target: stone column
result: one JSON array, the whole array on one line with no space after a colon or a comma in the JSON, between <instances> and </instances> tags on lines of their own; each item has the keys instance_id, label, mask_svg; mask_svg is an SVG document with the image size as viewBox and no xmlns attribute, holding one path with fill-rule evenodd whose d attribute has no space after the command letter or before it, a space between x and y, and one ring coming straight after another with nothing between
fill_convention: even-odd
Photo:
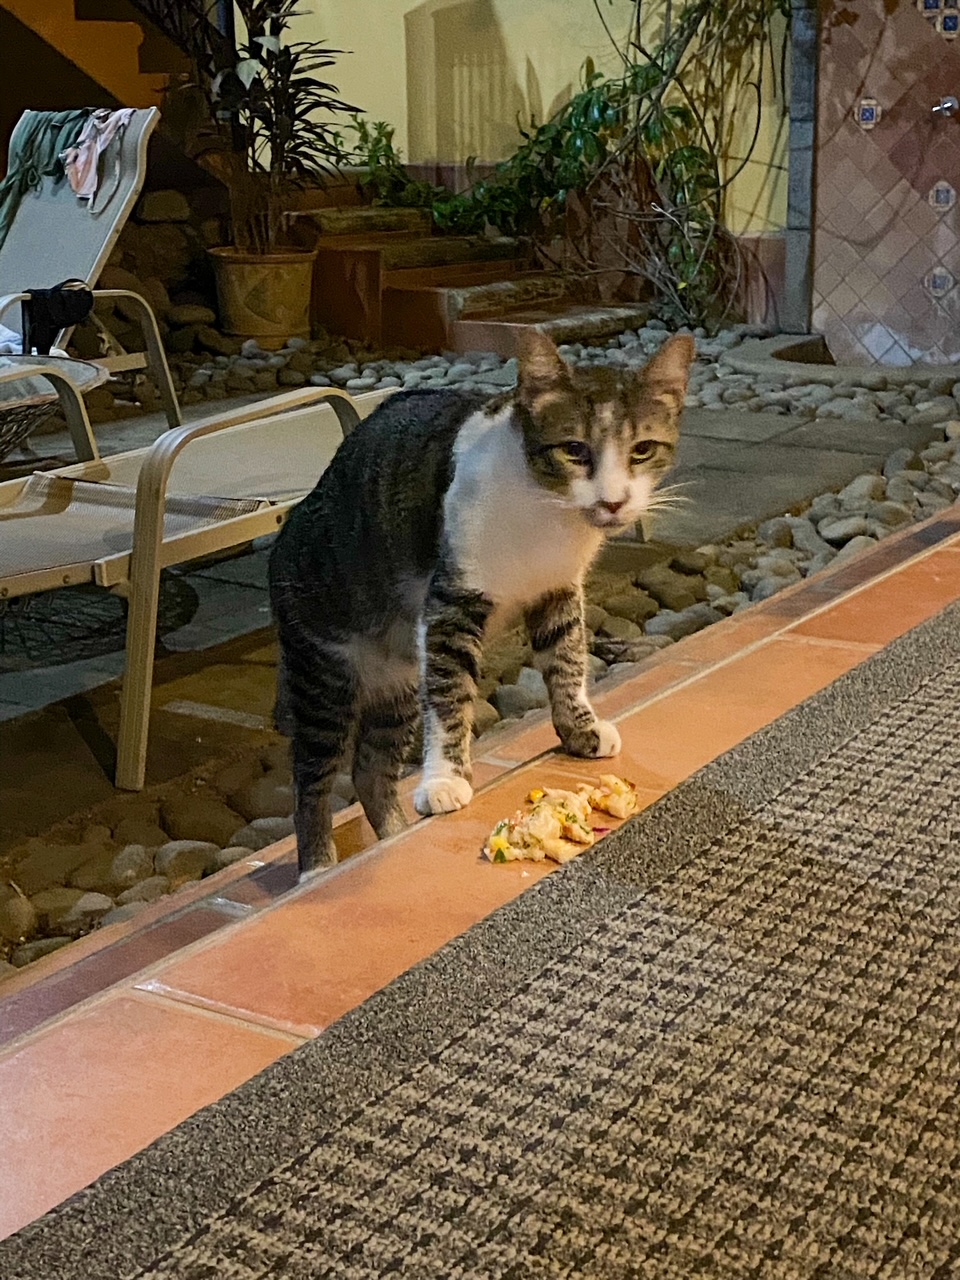
<instances>
[{"instance_id":1,"label":"stone column","mask_svg":"<svg viewBox=\"0 0 960 1280\"><path fill-rule=\"evenodd\" d=\"M788 204L785 240L785 294L781 317L781 328L788 333L808 333L811 325L813 280L813 245L815 210L817 90L819 17L817 0L791 0L792 18Z\"/></svg>"}]
</instances>

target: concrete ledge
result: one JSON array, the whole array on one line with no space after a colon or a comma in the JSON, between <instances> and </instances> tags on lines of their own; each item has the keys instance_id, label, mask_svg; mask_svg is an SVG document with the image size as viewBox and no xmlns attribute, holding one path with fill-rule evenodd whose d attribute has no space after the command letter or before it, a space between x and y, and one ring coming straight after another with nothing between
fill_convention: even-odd
<instances>
[{"instance_id":1,"label":"concrete ledge","mask_svg":"<svg viewBox=\"0 0 960 1280\"><path fill-rule=\"evenodd\" d=\"M818 334L797 335L781 334L769 338L745 340L740 346L722 355L719 364L736 372L758 377L774 375L785 380L788 387L816 383L833 386L846 383L871 389L872 385L893 388L909 384L930 386L933 391L939 382L947 393L955 382L960 380L960 369L949 365L869 366L836 365L824 338Z\"/></svg>"}]
</instances>

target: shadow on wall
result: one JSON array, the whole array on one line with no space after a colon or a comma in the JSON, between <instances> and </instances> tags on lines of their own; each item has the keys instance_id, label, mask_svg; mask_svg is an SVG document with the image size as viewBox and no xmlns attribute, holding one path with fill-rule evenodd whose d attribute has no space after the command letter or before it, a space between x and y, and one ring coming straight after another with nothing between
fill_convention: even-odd
<instances>
[{"instance_id":1,"label":"shadow on wall","mask_svg":"<svg viewBox=\"0 0 960 1280\"><path fill-rule=\"evenodd\" d=\"M550 104L545 106L537 73L529 56L526 60L525 86L520 86L492 0L427 0L405 15L409 157L415 161L430 160L461 163L473 155L492 162L513 154L519 141L518 124L528 125L532 115L539 124L570 96L570 85Z\"/></svg>"}]
</instances>

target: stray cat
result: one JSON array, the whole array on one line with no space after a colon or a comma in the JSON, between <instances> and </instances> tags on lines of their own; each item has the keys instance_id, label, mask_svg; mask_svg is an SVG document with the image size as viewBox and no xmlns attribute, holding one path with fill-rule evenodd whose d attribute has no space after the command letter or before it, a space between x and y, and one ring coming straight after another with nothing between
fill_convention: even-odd
<instances>
[{"instance_id":1,"label":"stray cat","mask_svg":"<svg viewBox=\"0 0 960 1280\"><path fill-rule=\"evenodd\" d=\"M294 509L274 548L270 563L271 596L281 644L278 714L286 713L291 734L300 873L335 861L329 788L352 748L354 784L367 816L381 839L406 827L396 790L422 708L424 727L423 774L413 804L424 815L457 810L471 801L471 719L484 638L524 620L549 693L554 726L567 753L584 757L615 756L621 745L615 726L598 720L587 697L582 580L605 538L633 523L653 504L655 487L672 464L694 343L690 336L671 337L643 370L572 369L548 337L534 330L521 342L517 388L495 397L444 389L402 392L390 398L344 440L313 492Z\"/></svg>"}]
</instances>

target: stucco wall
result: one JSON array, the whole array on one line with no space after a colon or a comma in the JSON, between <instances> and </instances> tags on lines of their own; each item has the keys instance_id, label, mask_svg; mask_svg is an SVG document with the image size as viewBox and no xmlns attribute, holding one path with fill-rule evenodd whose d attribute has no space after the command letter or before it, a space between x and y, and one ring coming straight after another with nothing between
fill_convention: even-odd
<instances>
[{"instance_id":1,"label":"stucco wall","mask_svg":"<svg viewBox=\"0 0 960 1280\"><path fill-rule=\"evenodd\" d=\"M385 119L396 127L396 142L410 162L461 162L472 155L491 161L510 154L518 141L517 120L545 119L579 87L582 64L589 54L600 70L615 75L620 62L589 0L365 0L310 0L312 12L300 20L301 33L347 50L332 74L343 95L372 119ZM759 148L730 193L728 215L736 232L773 231L785 225L786 126L768 83ZM627 33L635 7L627 0L601 1L600 8L619 40ZM752 133L755 111L745 98L729 143L734 164ZM654 22L658 5L649 4L646 12Z\"/></svg>"}]
</instances>

